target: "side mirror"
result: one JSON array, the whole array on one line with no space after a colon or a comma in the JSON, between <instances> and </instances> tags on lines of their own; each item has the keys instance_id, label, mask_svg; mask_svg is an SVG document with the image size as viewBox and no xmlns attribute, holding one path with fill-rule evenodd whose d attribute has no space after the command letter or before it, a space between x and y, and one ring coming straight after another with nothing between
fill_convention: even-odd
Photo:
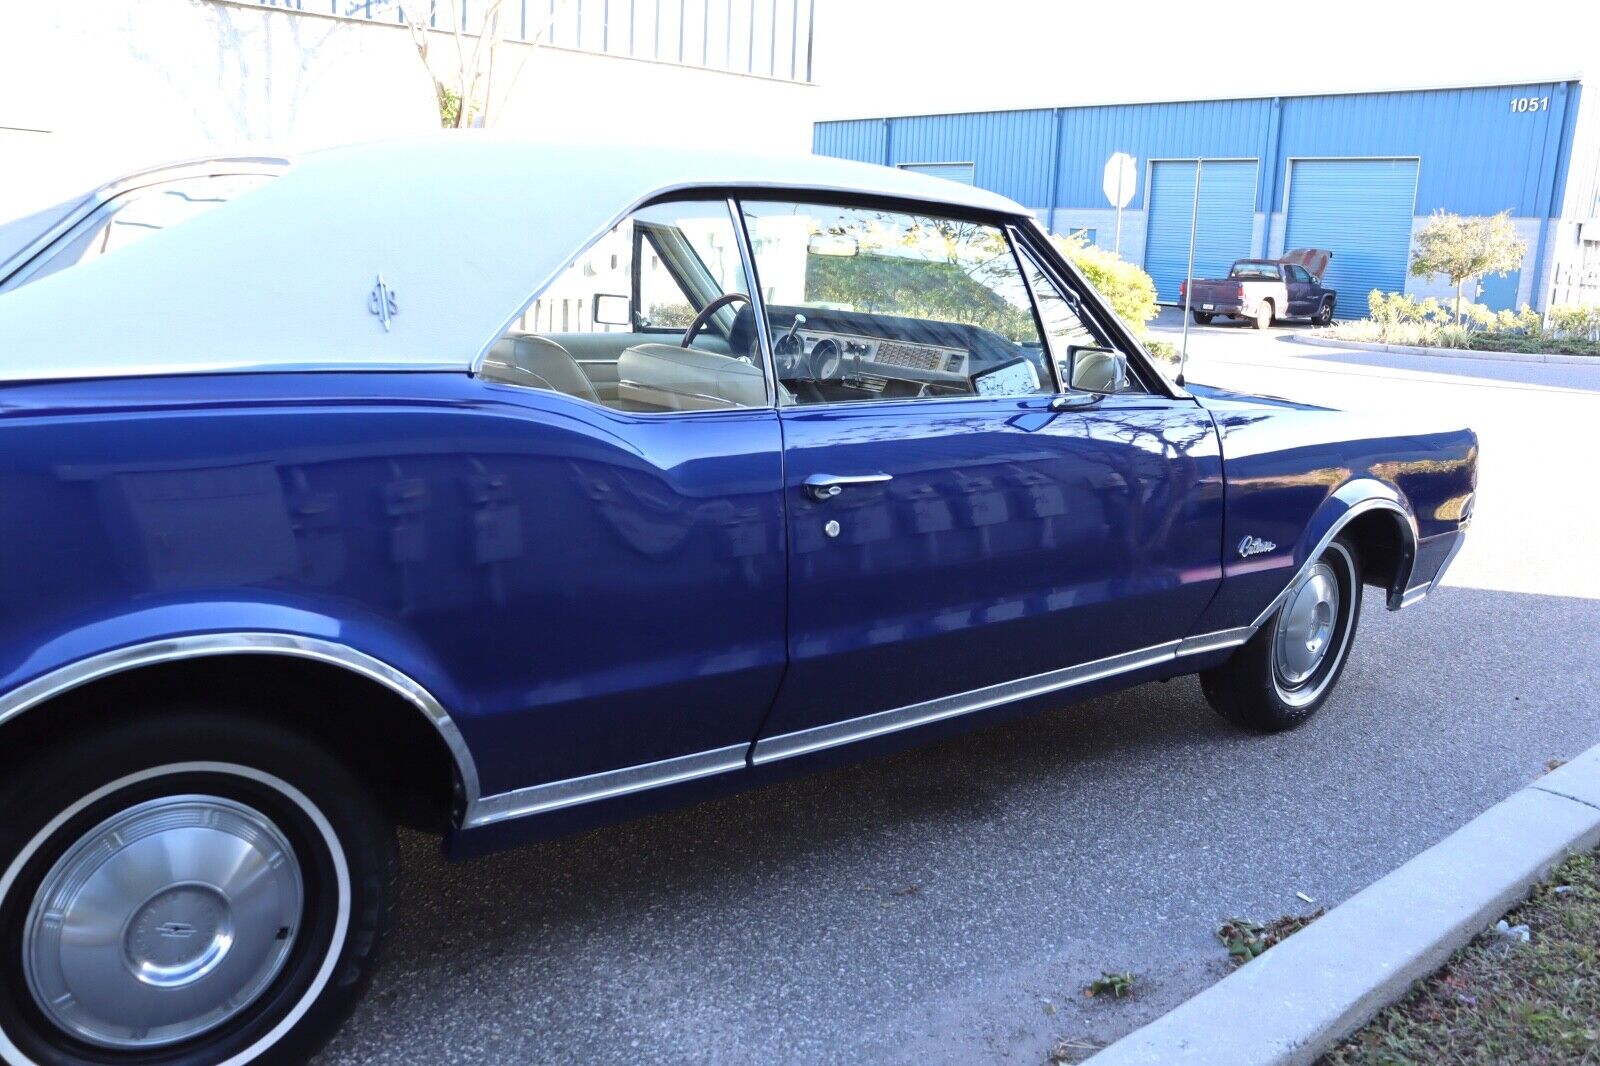
<instances>
[{"instance_id":1,"label":"side mirror","mask_svg":"<svg viewBox=\"0 0 1600 1066\"><path fill-rule=\"evenodd\" d=\"M621 295L596 293L593 298L591 319L595 324L632 327L632 306L629 297Z\"/></svg>"},{"instance_id":2,"label":"side mirror","mask_svg":"<svg viewBox=\"0 0 1600 1066\"><path fill-rule=\"evenodd\" d=\"M1109 394L1121 392L1126 388L1129 379L1128 360L1124 354L1111 349L1082 346L1069 346L1067 355L1059 367L1061 379L1069 390Z\"/></svg>"}]
</instances>

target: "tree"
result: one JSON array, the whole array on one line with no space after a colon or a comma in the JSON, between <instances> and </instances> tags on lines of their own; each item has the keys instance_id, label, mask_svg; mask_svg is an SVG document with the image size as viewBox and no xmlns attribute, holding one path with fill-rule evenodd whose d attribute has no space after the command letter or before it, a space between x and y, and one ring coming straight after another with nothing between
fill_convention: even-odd
<instances>
[{"instance_id":1,"label":"tree","mask_svg":"<svg viewBox=\"0 0 1600 1066\"><path fill-rule=\"evenodd\" d=\"M1455 287L1455 321L1458 326L1462 320L1463 287L1468 280L1479 279L1490 274L1503 275L1520 266L1526 253L1526 242L1517 236L1508 210L1492 216L1464 217L1437 210L1418 233L1410 267L1411 276L1424 278L1443 273Z\"/></svg>"},{"instance_id":2,"label":"tree","mask_svg":"<svg viewBox=\"0 0 1600 1066\"><path fill-rule=\"evenodd\" d=\"M485 0L471 5L478 32L470 33L463 28L465 0L389 0L389 5L408 28L420 59L434 84L442 127L455 128L492 125L499 114L494 95L496 57L511 18L503 13L504 0ZM571 0L561 0L550 12L528 43L531 47L541 44L552 22L564 13ZM502 102L509 94L532 48L525 50L497 98ZM453 53L435 54L436 35L450 34ZM442 19L447 29L437 29L435 24Z\"/></svg>"}]
</instances>

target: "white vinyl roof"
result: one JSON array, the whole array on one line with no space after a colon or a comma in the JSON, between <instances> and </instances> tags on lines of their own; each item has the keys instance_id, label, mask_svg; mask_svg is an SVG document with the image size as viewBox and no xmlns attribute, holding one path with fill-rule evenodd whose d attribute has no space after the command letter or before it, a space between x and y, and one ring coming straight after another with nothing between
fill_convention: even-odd
<instances>
[{"instance_id":1,"label":"white vinyl roof","mask_svg":"<svg viewBox=\"0 0 1600 1066\"><path fill-rule=\"evenodd\" d=\"M643 202L668 192L699 187L856 192L1008 214L1027 213L1003 197L966 185L883 167L813 156L760 156L638 148L558 145L482 132L455 132L336 148L308 154L284 175L226 205L114 252L0 295L0 381L227 371L369 369L467 370L516 315L576 254ZM368 307L379 277L395 297L389 330Z\"/></svg>"}]
</instances>

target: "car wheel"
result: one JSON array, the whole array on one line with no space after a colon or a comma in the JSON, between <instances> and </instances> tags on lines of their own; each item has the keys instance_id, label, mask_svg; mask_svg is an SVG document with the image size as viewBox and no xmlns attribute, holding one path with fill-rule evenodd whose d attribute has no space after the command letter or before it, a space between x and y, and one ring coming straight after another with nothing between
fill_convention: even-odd
<instances>
[{"instance_id":1,"label":"car wheel","mask_svg":"<svg viewBox=\"0 0 1600 1066\"><path fill-rule=\"evenodd\" d=\"M1352 544L1335 538L1314 563L1299 574L1271 619L1224 664L1199 674L1203 692L1214 710L1238 725L1262 732L1279 732L1303 724L1328 699L1344 668L1359 618L1362 590L1358 557Z\"/></svg>"},{"instance_id":2,"label":"car wheel","mask_svg":"<svg viewBox=\"0 0 1600 1066\"><path fill-rule=\"evenodd\" d=\"M1213 313L1198 311L1193 311L1192 316L1195 323L1201 325L1208 325L1213 321L1214 315Z\"/></svg>"},{"instance_id":3,"label":"car wheel","mask_svg":"<svg viewBox=\"0 0 1600 1066\"><path fill-rule=\"evenodd\" d=\"M1253 327L1258 330L1265 330L1273 323L1274 309L1270 299L1260 303L1253 321Z\"/></svg>"},{"instance_id":4,"label":"car wheel","mask_svg":"<svg viewBox=\"0 0 1600 1066\"><path fill-rule=\"evenodd\" d=\"M290 731L240 714L190 711L144 716L30 756L0 794L0 1060L51 1066L165 1066L306 1060L349 1012L369 982L399 869L394 830L356 779L334 757Z\"/></svg>"},{"instance_id":5,"label":"car wheel","mask_svg":"<svg viewBox=\"0 0 1600 1066\"><path fill-rule=\"evenodd\" d=\"M1317 326L1322 327L1328 326L1332 321L1334 309L1334 298L1327 298L1322 303L1313 319L1313 323Z\"/></svg>"}]
</instances>

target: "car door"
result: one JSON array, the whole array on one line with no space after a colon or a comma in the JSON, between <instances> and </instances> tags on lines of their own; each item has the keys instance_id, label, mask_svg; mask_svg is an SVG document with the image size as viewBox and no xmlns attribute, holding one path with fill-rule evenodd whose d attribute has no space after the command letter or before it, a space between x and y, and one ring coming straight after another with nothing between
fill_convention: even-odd
<instances>
[{"instance_id":1,"label":"car door","mask_svg":"<svg viewBox=\"0 0 1600 1066\"><path fill-rule=\"evenodd\" d=\"M1309 316L1315 310L1315 289L1310 276L1303 267L1296 264L1285 264L1282 268L1287 292L1288 312L1290 316Z\"/></svg>"},{"instance_id":2,"label":"car door","mask_svg":"<svg viewBox=\"0 0 1600 1066\"><path fill-rule=\"evenodd\" d=\"M916 705L942 701L932 714L1002 702L1014 682L1113 657L1139 655L1186 635L1220 580L1221 492L1219 451L1210 417L1190 399L1173 396L1142 366L1124 390L1102 396L1058 392L1053 359L1088 358L1109 339L1072 301L1055 272L1023 258L1000 225L874 207L754 202L743 205L783 389L784 486L789 542L788 671L755 750L757 763L830 746L920 721ZM1023 263L1051 305L1035 311Z\"/></svg>"},{"instance_id":3,"label":"car door","mask_svg":"<svg viewBox=\"0 0 1600 1066\"><path fill-rule=\"evenodd\" d=\"M739 768L784 672L786 569L782 516L781 431L760 362L727 354L725 338L644 335L576 316L602 296L629 292L631 230L646 224L670 229L708 260L719 246L728 252L714 270L718 297L750 291L727 200L672 201L644 208L575 260L490 349L482 370L486 439L464 484L473 519L464 555L477 561L487 587L467 611L441 617L441 623L471 636L473 680L483 695L470 740L500 772L484 791L510 793L488 806L493 815L541 810ZM610 388L578 359L581 352L614 368L625 355L644 377L630 397ZM398 494L392 503L399 523L423 503ZM678 293L688 293L688 279L675 275Z\"/></svg>"}]
</instances>

